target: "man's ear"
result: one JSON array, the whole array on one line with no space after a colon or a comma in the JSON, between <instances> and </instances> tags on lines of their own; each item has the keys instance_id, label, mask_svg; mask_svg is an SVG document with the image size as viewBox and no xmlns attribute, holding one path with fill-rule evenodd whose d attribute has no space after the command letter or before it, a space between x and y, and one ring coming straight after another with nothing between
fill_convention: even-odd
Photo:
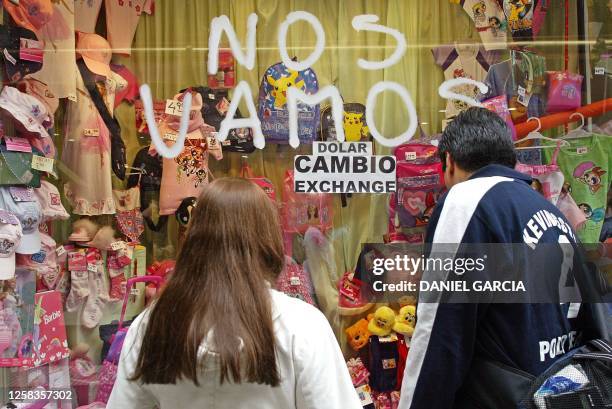
<instances>
[{"instance_id":1,"label":"man's ear","mask_svg":"<svg viewBox=\"0 0 612 409\"><path fill-rule=\"evenodd\" d=\"M455 165L454 161L449 153L445 154L446 168L450 174L453 174L455 171Z\"/></svg>"}]
</instances>

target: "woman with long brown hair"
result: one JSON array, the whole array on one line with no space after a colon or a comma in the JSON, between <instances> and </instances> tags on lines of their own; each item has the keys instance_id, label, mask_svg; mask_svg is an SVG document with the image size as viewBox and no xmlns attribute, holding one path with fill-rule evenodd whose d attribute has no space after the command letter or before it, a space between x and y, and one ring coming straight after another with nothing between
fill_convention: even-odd
<instances>
[{"instance_id":1,"label":"woman with long brown hair","mask_svg":"<svg viewBox=\"0 0 612 409\"><path fill-rule=\"evenodd\" d=\"M204 190L193 212L184 243L177 260L175 272L156 302L135 320L128 331L120 359L117 379L107 407L114 409L175 408L288 409L293 408L358 409L362 407L353 387L339 347L330 327L322 313L308 304L275 291L270 286L283 268L284 256L281 232L277 212L272 203L259 187L244 179L226 178L214 181Z\"/></svg>"}]
</instances>

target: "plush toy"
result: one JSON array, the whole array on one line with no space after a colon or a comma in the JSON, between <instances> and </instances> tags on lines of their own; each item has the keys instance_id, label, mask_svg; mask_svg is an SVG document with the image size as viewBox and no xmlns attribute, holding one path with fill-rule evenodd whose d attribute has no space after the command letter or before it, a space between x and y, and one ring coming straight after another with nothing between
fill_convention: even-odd
<instances>
[{"instance_id":1,"label":"plush toy","mask_svg":"<svg viewBox=\"0 0 612 409\"><path fill-rule=\"evenodd\" d=\"M361 319L351 326L346 328L345 332L348 337L348 341L353 350L357 351L367 345L370 334L368 330L368 321L364 319Z\"/></svg>"},{"instance_id":2,"label":"plush toy","mask_svg":"<svg viewBox=\"0 0 612 409\"><path fill-rule=\"evenodd\" d=\"M368 330L373 334L379 336L386 336L390 334L394 325L395 321L395 314L393 310L387 306L383 306L378 308L375 312L373 316L368 325Z\"/></svg>"},{"instance_id":3,"label":"plush toy","mask_svg":"<svg viewBox=\"0 0 612 409\"><path fill-rule=\"evenodd\" d=\"M406 305L399 310L399 314L395 318L395 322L393 326L393 330L398 333L402 334L408 337L411 337L414 331L416 320L415 316L416 312L416 309L414 305Z\"/></svg>"},{"instance_id":4,"label":"plush toy","mask_svg":"<svg viewBox=\"0 0 612 409\"><path fill-rule=\"evenodd\" d=\"M69 236L68 241L75 242L87 242L92 240L100 228L97 224L90 220L83 218L85 219L80 219L74 222L72 226L72 234Z\"/></svg>"},{"instance_id":5,"label":"plush toy","mask_svg":"<svg viewBox=\"0 0 612 409\"><path fill-rule=\"evenodd\" d=\"M120 239L115 238L115 232L113 228L109 226L104 226L99 229L91 241L87 243L87 246L101 250L111 250L111 244L118 241Z\"/></svg>"}]
</instances>

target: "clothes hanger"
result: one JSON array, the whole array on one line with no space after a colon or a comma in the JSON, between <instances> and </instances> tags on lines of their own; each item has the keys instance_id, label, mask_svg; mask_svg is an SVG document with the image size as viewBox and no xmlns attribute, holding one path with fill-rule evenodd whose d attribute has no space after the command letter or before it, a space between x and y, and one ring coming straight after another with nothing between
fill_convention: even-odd
<instances>
[{"instance_id":1,"label":"clothes hanger","mask_svg":"<svg viewBox=\"0 0 612 409\"><path fill-rule=\"evenodd\" d=\"M588 131L584 129L585 123L585 118L583 114L579 112L575 112L570 115L570 119L575 115L579 115L581 119L581 123L579 127L571 131L560 139L564 139L562 140L585 138L590 136L594 133ZM612 135L602 135L599 134L596 136L606 138L612 137Z\"/></svg>"},{"instance_id":2,"label":"clothes hanger","mask_svg":"<svg viewBox=\"0 0 612 409\"><path fill-rule=\"evenodd\" d=\"M578 112L573 112L569 117L570 119L577 115L580 117L581 121L580 125L576 128L566 134L566 135L560 138L564 140L583 138L591 136L591 133L584 130L585 123L585 119L584 115Z\"/></svg>"},{"instance_id":3,"label":"clothes hanger","mask_svg":"<svg viewBox=\"0 0 612 409\"><path fill-rule=\"evenodd\" d=\"M126 169L129 169L133 171L127 175L146 175L147 173L145 169L141 168L132 167L127 165L124 165Z\"/></svg>"},{"instance_id":4,"label":"clothes hanger","mask_svg":"<svg viewBox=\"0 0 612 409\"><path fill-rule=\"evenodd\" d=\"M518 150L539 149L546 149L557 148L556 144L558 144L561 140L561 146L570 146L569 142L561 139L556 139L547 137L543 135L539 132L542 126L540 119L536 117L531 117L526 121L536 120L538 124L537 128L533 131L529 133L526 137L515 141L514 144L521 143L530 140L545 140L555 142L555 145L547 146L536 146L520 147L514 149Z\"/></svg>"}]
</instances>

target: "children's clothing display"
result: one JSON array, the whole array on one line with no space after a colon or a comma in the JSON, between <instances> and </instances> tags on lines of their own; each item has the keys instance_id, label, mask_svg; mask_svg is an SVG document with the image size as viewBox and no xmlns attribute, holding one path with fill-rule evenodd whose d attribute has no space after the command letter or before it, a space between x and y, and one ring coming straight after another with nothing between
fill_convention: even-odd
<instances>
[{"instance_id":1,"label":"children's clothing display","mask_svg":"<svg viewBox=\"0 0 612 409\"><path fill-rule=\"evenodd\" d=\"M138 23L140 18L143 13L152 14L154 9L154 0L104 0L105 6L107 25L108 40L113 48L115 53L131 55L131 46Z\"/></svg>"},{"instance_id":2,"label":"children's clothing display","mask_svg":"<svg viewBox=\"0 0 612 409\"><path fill-rule=\"evenodd\" d=\"M515 169L520 172L530 176L535 180L531 183L535 190L539 191L547 200L556 205L564 183L564 177L557 164L557 160L560 148L560 144L552 156L550 164L546 165L530 165L519 163L516 165Z\"/></svg>"},{"instance_id":3,"label":"children's clothing display","mask_svg":"<svg viewBox=\"0 0 612 409\"><path fill-rule=\"evenodd\" d=\"M111 143L109 131L94 103L84 83L80 73L77 78L77 89L79 96L76 102L69 101L66 116L66 129L67 137L64 144L63 159L69 169L79 175L79 179L66 183L64 191L73 209L73 213L84 215L115 214L115 208L112 195L111 172ZM100 72L106 72L110 75L97 82L99 88L103 90L102 94L109 111L113 112L116 90L124 88L127 84L125 80L98 61L93 60L89 63Z\"/></svg>"},{"instance_id":4,"label":"children's clothing display","mask_svg":"<svg viewBox=\"0 0 612 409\"><path fill-rule=\"evenodd\" d=\"M42 69L32 77L48 85L51 92L59 98L68 98L72 100L76 100L76 72L73 68L75 60L75 44L74 27L75 23L74 12L74 0L68 0L60 2L54 2L52 18L40 31L40 40L45 42L44 63ZM63 67L62 71L56 68Z\"/></svg>"},{"instance_id":5,"label":"children's clothing display","mask_svg":"<svg viewBox=\"0 0 612 409\"><path fill-rule=\"evenodd\" d=\"M531 40L533 37L533 21L534 7L538 0L496 0L503 4L504 12L508 21L508 26L512 35L513 40L518 41Z\"/></svg>"},{"instance_id":6,"label":"children's clothing display","mask_svg":"<svg viewBox=\"0 0 612 409\"><path fill-rule=\"evenodd\" d=\"M576 139L567 139L571 146L561 148L557 162L571 188L571 194L578 206L584 213L587 220L583 229L578 232L578 236L583 243L597 243L605 216L607 199L607 192L610 187L610 159L612 155L612 142L609 137L593 135Z\"/></svg>"},{"instance_id":7,"label":"children's clothing display","mask_svg":"<svg viewBox=\"0 0 612 409\"><path fill-rule=\"evenodd\" d=\"M470 45L445 45L432 49L433 56L436 64L442 68L445 80L449 80L459 78L466 78L479 81L484 80L491 65L497 62L499 54L495 51L488 51L481 47ZM453 118L460 112L468 108L468 104L462 101L452 100L448 100L445 114L446 118ZM470 85L463 85L453 89L454 92L474 98L478 95L478 88Z\"/></svg>"},{"instance_id":8,"label":"children's clothing display","mask_svg":"<svg viewBox=\"0 0 612 409\"><path fill-rule=\"evenodd\" d=\"M507 25L507 20L503 10L496 0L449 0L453 3L460 4L473 21L478 32L483 45L486 50L502 49L506 49Z\"/></svg>"},{"instance_id":9,"label":"children's clothing display","mask_svg":"<svg viewBox=\"0 0 612 409\"><path fill-rule=\"evenodd\" d=\"M217 161L223 158L219 144L213 144L212 132L214 132L214 128L204 122L200 111L202 107L201 95L195 92L192 104L192 113L185 142L185 149L174 159L164 158L160 192L160 215L171 215L179 208L182 200L188 197L199 197L202 190L209 181L208 158L210 152ZM176 142L179 126L179 117L169 115L160 125L159 133L164 136L165 144L171 148ZM183 94L177 94L174 99L179 100L183 98ZM154 145L150 145L150 153L156 153Z\"/></svg>"},{"instance_id":10,"label":"children's clothing display","mask_svg":"<svg viewBox=\"0 0 612 409\"><path fill-rule=\"evenodd\" d=\"M103 0L74 0L74 14L75 30L81 32L90 33L94 33L100 10Z\"/></svg>"}]
</instances>

